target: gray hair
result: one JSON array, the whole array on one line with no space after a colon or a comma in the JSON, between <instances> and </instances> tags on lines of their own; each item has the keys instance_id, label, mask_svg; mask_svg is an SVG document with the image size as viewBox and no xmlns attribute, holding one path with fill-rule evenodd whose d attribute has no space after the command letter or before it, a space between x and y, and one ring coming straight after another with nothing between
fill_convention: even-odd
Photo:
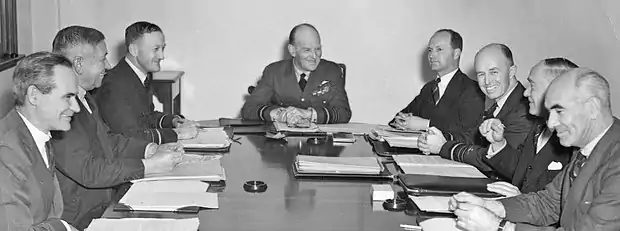
<instances>
[{"instance_id":1,"label":"gray hair","mask_svg":"<svg viewBox=\"0 0 620 231\"><path fill-rule=\"evenodd\" d=\"M595 71L590 69L584 68L579 68L575 69L576 74L575 87L580 90L588 94L587 97L595 97L601 100L602 106L610 111L611 111L610 92L610 87L608 82L605 78Z\"/></svg>"},{"instance_id":2,"label":"gray hair","mask_svg":"<svg viewBox=\"0 0 620 231\"><path fill-rule=\"evenodd\" d=\"M16 106L22 106L25 104L27 92L30 86L34 86L44 94L49 94L56 86L53 78L54 72L54 67L59 66L64 66L72 69L72 62L62 55L49 52L37 52L27 56L17 63L13 76L13 93Z\"/></svg>"},{"instance_id":3,"label":"gray hair","mask_svg":"<svg viewBox=\"0 0 620 231\"><path fill-rule=\"evenodd\" d=\"M97 29L80 26L69 26L58 31L54 39L52 44L53 52L61 54L67 56L67 52L71 49L79 46L86 45L91 45L95 47L100 43L105 40L105 36Z\"/></svg>"}]
</instances>

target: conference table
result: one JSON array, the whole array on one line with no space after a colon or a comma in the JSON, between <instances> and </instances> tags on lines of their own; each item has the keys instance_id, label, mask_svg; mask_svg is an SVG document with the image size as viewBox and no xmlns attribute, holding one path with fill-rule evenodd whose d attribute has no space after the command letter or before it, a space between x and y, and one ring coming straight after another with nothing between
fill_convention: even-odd
<instances>
[{"instance_id":1,"label":"conference table","mask_svg":"<svg viewBox=\"0 0 620 231\"><path fill-rule=\"evenodd\" d=\"M219 208L203 210L196 214L167 213L163 212L117 212L110 206L104 214L102 218L185 218L198 217L200 223L199 230L363 230L373 231L380 230L402 230L401 224L417 224L417 217L405 212L392 212L384 209L381 202L372 202L371 184L390 184L396 192L403 190L388 179L310 178L296 178L293 173L293 164L297 154L324 156L349 156L353 157L376 156L371 145L364 136L356 136L356 142L352 144L336 144L329 138L318 144L307 141L314 137L289 137L279 140L266 138L264 134L235 134L230 151L222 155L221 162L226 174L225 185L211 185L210 191L218 192ZM268 186L266 191L261 193L248 193L243 188L244 182L252 180L264 181Z\"/></svg>"}]
</instances>

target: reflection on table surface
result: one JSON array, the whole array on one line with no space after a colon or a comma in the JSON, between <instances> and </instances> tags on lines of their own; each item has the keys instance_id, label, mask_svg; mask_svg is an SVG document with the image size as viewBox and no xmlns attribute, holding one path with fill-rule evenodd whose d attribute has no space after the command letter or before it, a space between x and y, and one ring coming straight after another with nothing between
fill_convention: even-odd
<instances>
[{"instance_id":1,"label":"reflection on table surface","mask_svg":"<svg viewBox=\"0 0 620 231\"><path fill-rule=\"evenodd\" d=\"M297 179L293 176L292 167L295 157L298 153L311 155L330 156L374 156L372 148L363 137L357 137L356 143L343 146L334 145L330 138L320 144L312 144L307 141L310 137L289 137L284 140L273 140L260 135L239 136L239 143L233 143L230 153L225 154L221 160L227 176L226 186L219 194L219 209L201 211L198 215L200 222L200 230L401 230L399 224L416 224L415 217L407 215L403 212L390 212L383 210L380 203L375 203L374 208L371 199L371 184L385 184L391 182L381 181L348 181L333 179ZM109 208L103 216L107 218L132 217L196 217L196 214L125 212L116 212ZM254 194L243 191L243 184L250 180L264 181L268 186L266 192Z\"/></svg>"}]
</instances>

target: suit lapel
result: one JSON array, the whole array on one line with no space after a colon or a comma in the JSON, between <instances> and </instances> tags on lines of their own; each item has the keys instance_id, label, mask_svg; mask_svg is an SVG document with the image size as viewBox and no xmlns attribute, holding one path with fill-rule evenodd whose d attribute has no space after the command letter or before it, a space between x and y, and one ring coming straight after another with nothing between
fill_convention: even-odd
<instances>
[{"instance_id":1,"label":"suit lapel","mask_svg":"<svg viewBox=\"0 0 620 231\"><path fill-rule=\"evenodd\" d=\"M283 76L283 82L287 89L286 91L292 91L290 92L294 94L292 95L300 95L303 93L302 92L297 81L297 78L295 72L293 61L291 58L289 64L286 65L285 72ZM310 88L309 87L309 82L306 86L306 89ZM308 77L309 81L312 78Z\"/></svg>"},{"instance_id":2,"label":"suit lapel","mask_svg":"<svg viewBox=\"0 0 620 231\"><path fill-rule=\"evenodd\" d=\"M463 83L468 77L462 73L459 68L454 75L451 80L448 84L444 92L444 95L440 97L439 103L435 106L448 106L453 105L454 102L458 100L461 95L462 92L465 85Z\"/></svg>"},{"instance_id":3,"label":"suit lapel","mask_svg":"<svg viewBox=\"0 0 620 231\"><path fill-rule=\"evenodd\" d=\"M528 166L525 164L530 164L532 159L534 159L536 149L533 142L534 136L535 131L536 133L536 126L532 126L532 128L529 133L525 141L524 140L523 148L519 157L518 165L515 170L513 178L513 183L518 182L521 184L516 186L523 187L523 181L526 175ZM536 163L531 163L534 164Z\"/></svg>"},{"instance_id":4,"label":"suit lapel","mask_svg":"<svg viewBox=\"0 0 620 231\"><path fill-rule=\"evenodd\" d=\"M600 170L600 166L607 160L612 153L609 149L617 142L617 138L615 134L620 134L620 125L618 120L614 119L612 126L605 134L595 146L587 160L579 172L579 174L572 183L572 187L569 188L568 191L565 211L573 211L582 199L584 191L588 183L596 171ZM577 156L578 155L573 155L570 165L571 167ZM568 181L564 184L568 185Z\"/></svg>"},{"instance_id":5,"label":"suit lapel","mask_svg":"<svg viewBox=\"0 0 620 231\"><path fill-rule=\"evenodd\" d=\"M499 118L503 118L508 115L509 115L512 110L515 104L516 105L520 103L520 102L523 98L523 93L525 89L521 83L517 81L517 85L515 88L511 93L500 110L496 117Z\"/></svg>"}]
</instances>

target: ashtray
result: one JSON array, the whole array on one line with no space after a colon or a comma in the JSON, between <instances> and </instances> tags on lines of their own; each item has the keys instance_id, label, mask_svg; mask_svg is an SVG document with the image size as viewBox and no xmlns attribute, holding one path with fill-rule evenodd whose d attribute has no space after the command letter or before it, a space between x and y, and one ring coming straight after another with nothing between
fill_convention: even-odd
<instances>
[{"instance_id":1,"label":"ashtray","mask_svg":"<svg viewBox=\"0 0 620 231\"><path fill-rule=\"evenodd\" d=\"M243 186L243 187L246 192L255 193L260 193L265 192L267 188L267 184L265 182L261 181L247 181Z\"/></svg>"},{"instance_id":2,"label":"ashtray","mask_svg":"<svg viewBox=\"0 0 620 231\"><path fill-rule=\"evenodd\" d=\"M327 139L325 138L308 138L307 141L308 144L316 144L314 145L322 144L326 143Z\"/></svg>"},{"instance_id":3,"label":"ashtray","mask_svg":"<svg viewBox=\"0 0 620 231\"><path fill-rule=\"evenodd\" d=\"M389 199L385 200L383 204L383 208L389 211L403 211L407 208L406 207L407 204L405 200L397 198L398 199Z\"/></svg>"}]
</instances>

